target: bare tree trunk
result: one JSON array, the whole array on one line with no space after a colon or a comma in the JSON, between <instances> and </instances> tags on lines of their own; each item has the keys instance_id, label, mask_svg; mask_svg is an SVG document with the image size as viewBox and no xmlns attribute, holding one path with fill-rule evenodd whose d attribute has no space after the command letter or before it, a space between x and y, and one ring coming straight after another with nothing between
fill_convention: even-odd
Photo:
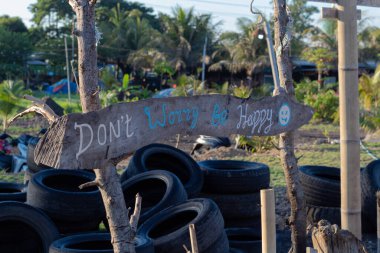
<instances>
[{"instance_id":1,"label":"bare tree trunk","mask_svg":"<svg viewBox=\"0 0 380 253\"><path fill-rule=\"evenodd\" d=\"M291 216L288 218L292 233L292 247L290 252L297 253L302 253L306 251L306 213L304 207L303 192L299 180L297 160L294 153L294 132L288 132L280 135L279 145L281 149L280 154L282 164L284 171L287 187L287 192L291 207ZM275 45L281 85L285 88L290 97L294 97L294 89L292 77L292 70L289 56L290 44L290 31L289 23L291 18L287 13L286 0L274 0L275 10L274 9L275 24Z\"/></svg>"},{"instance_id":2,"label":"bare tree trunk","mask_svg":"<svg viewBox=\"0 0 380 253\"><path fill-rule=\"evenodd\" d=\"M318 89L321 90L322 90L323 86L322 74L322 70L318 70L318 85L319 83Z\"/></svg>"},{"instance_id":3,"label":"bare tree trunk","mask_svg":"<svg viewBox=\"0 0 380 253\"><path fill-rule=\"evenodd\" d=\"M68 0L77 16L77 28L74 32L78 39L78 58L79 86L80 98L83 112L87 112L101 109L101 106L98 91L98 74L95 29L95 6L96 0ZM128 243L133 241L134 237L134 233L131 227L128 218L128 214L123 195L119 178L114 165L107 168L99 169L95 169L96 179L96 184L99 187L106 210L108 220L112 239L113 248L115 253L133 253L135 252L133 243Z\"/></svg>"}]
</instances>

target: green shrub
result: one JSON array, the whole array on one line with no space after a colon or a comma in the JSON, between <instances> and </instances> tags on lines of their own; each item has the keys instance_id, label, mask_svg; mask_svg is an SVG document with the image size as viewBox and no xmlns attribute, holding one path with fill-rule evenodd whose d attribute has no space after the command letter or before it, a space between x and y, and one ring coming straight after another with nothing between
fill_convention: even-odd
<instances>
[{"instance_id":1,"label":"green shrub","mask_svg":"<svg viewBox=\"0 0 380 253\"><path fill-rule=\"evenodd\" d=\"M261 152L266 150L270 150L274 147L273 143L277 142L276 137L274 136L253 136L251 137L239 135L236 138L236 147L239 148L249 151L253 153L257 152Z\"/></svg>"},{"instance_id":2,"label":"green shrub","mask_svg":"<svg viewBox=\"0 0 380 253\"><path fill-rule=\"evenodd\" d=\"M301 102L300 103L304 102L304 100L307 95L318 94L319 91L318 90L319 85L317 81L310 81L309 79L305 79L300 82L301 83L296 83L295 86L295 94L297 101Z\"/></svg>"},{"instance_id":3,"label":"green shrub","mask_svg":"<svg viewBox=\"0 0 380 253\"><path fill-rule=\"evenodd\" d=\"M304 99L304 103L312 107L314 111L313 120L325 122L336 122L338 118L339 113L338 112L339 103L339 99L333 90L328 90L326 91L320 91L315 94L306 94Z\"/></svg>"}]
</instances>

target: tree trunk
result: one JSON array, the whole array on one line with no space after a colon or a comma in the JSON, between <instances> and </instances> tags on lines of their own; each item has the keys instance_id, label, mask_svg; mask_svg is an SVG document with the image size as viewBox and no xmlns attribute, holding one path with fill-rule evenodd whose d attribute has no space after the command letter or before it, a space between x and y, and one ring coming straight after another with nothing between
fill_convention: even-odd
<instances>
[{"instance_id":1,"label":"tree trunk","mask_svg":"<svg viewBox=\"0 0 380 253\"><path fill-rule=\"evenodd\" d=\"M78 60L79 82L79 90L81 103L83 112L87 112L101 109L98 87L98 78L97 57L95 31L95 6L96 0L69 0L69 4L71 5L77 16L77 29L75 33L78 39ZM117 253L135 252L134 245L127 241L133 241L134 236L128 219L128 215L119 178L114 165L107 168L99 169L94 169L96 176L96 181L101 193L105 207L110 228L114 252Z\"/></svg>"},{"instance_id":2,"label":"tree trunk","mask_svg":"<svg viewBox=\"0 0 380 253\"><path fill-rule=\"evenodd\" d=\"M318 70L318 85L319 83L318 89L321 90L322 90L323 86L322 71L323 70Z\"/></svg>"},{"instance_id":3,"label":"tree trunk","mask_svg":"<svg viewBox=\"0 0 380 253\"><path fill-rule=\"evenodd\" d=\"M280 154L282 164L284 171L286 181L288 197L291 205L291 216L288 218L292 233L292 247L290 252L297 253L302 253L306 251L306 214L304 206L303 192L299 180L297 160L294 153L294 136L293 132L287 132L280 135L279 145L281 149ZM276 50L280 81L281 85L285 88L287 93L294 99L294 89L292 77L292 70L289 56L290 42L289 36L291 27L287 26L291 17L287 16L286 5L286 0L274 0L275 10L274 9L275 24L275 46Z\"/></svg>"}]
</instances>

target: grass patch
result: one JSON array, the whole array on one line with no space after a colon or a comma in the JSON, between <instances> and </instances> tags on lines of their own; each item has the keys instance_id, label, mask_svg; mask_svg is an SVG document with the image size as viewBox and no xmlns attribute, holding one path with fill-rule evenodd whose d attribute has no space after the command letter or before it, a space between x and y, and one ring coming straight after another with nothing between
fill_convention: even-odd
<instances>
[{"instance_id":1,"label":"grass patch","mask_svg":"<svg viewBox=\"0 0 380 253\"><path fill-rule=\"evenodd\" d=\"M16 173L7 173L3 170L1 171L0 172L0 182L8 182L19 183L23 183L24 178L24 174L23 172L15 174Z\"/></svg>"}]
</instances>

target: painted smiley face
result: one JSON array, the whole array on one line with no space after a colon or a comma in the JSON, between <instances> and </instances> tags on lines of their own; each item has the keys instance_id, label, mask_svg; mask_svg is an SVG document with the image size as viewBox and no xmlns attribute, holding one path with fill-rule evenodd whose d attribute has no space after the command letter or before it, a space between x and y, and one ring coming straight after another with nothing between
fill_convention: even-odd
<instances>
[{"instance_id":1,"label":"painted smiley face","mask_svg":"<svg viewBox=\"0 0 380 253\"><path fill-rule=\"evenodd\" d=\"M291 110L288 104L283 104L280 109L279 112L279 122L281 126L287 126L289 124L291 116Z\"/></svg>"}]
</instances>

